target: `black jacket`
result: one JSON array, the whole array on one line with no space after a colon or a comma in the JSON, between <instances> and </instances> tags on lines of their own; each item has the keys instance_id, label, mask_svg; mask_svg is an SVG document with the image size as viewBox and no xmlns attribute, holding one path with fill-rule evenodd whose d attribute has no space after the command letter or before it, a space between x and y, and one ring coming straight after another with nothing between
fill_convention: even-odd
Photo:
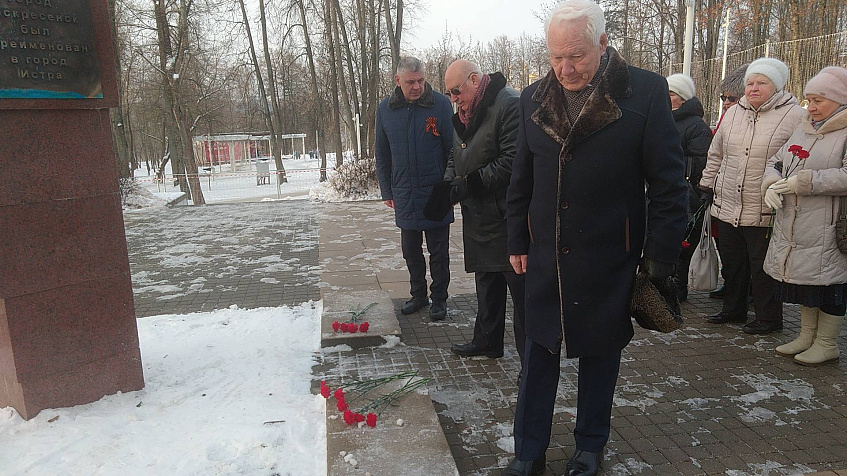
<instances>
[{"instance_id":1,"label":"black jacket","mask_svg":"<svg viewBox=\"0 0 847 476\"><path fill-rule=\"evenodd\" d=\"M628 66L615 49L608 47L609 62L597 86L573 125L566 116L563 90L552 71L545 78L526 88L521 94L519 135L507 203L510 255L527 254L526 291L526 335L536 343L553 350L564 340L566 356L601 355L623 349L634 335L628 305L641 254L660 263L676 263L686 227L686 187L680 138L673 123L666 80L654 73Z\"/></svg>"},{"instance_id":2,"label":"black jacket","mask_svg":"<svg viewBox=\"0 0 847 476\"><path fill-rule=\"evenodd\" d=\"M697 187L706 164L707 155L713 136L710 129L703 119L704 111L700 100L696 97L692 97L673 112L674 121L679 132L686 166L686 178L690 185L689 192L689 213L693 213L700 207L701 199L701 193Z\"/></svg>"},{"instance_id":3,"label":"black jacket","mask_svg":"<svg viewBox=\"0 0 847 476\"><path fill-rule=\"evenodd\" d=\"M460 197L462 210L465 268L466 272L495 272L511 270L507 249L507 234L505 212L506 192L509 184L515 152L515 142L517 137L519 93L506 85L506 81L502 73L491 73L490 82L478 107L467 128L459 120L458 113L453 115L454 140L452 152L446 170L444 179L452 182L454 178L479 173L484 190L475 196Z\"/></svg>"}]
</instances>

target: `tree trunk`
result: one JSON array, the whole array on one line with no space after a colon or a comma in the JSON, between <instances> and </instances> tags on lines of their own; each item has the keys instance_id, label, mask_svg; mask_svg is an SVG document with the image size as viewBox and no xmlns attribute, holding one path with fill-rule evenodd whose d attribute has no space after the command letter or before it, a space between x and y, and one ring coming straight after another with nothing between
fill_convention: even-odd
<instances>
[{"instance_id":1,"label":"tree trunk","mask_svg":"<svg viewBox=\"0 0 847 476\"><path fill-rule=\"evenodd\" d=\"M304 0L295 0L300 12L301 22L309 67L310 75L310 82L312 95L317 105L318 113L318 118L322 119L324 115L322 101L319 95L317 84L317 76L315 67L314 58L308 27ZM326 167L326 158L324 153L318 147L317 153L320 158L320 181L323 182L327 180ZM318 124L317 140L318 146L325 145L325 135L322 127Z\"/></svg>"},{"instance_id":2,"label":"tree trunk","mask_svg":"<svg viewBox=\"0 0 847 476\"><path fill-rule=\"evenodd\" d=\"M343 163L343 149L340 124L341 116L339 100L339 89L333 24L335 19L333 2L325 2L326 12L325 18L326 28L326 40L329 52L329 84L331 96L333 115L331 123L331 137L335 151L335 156L336 168L340 167Z\"/></svg>"},{"instance_id":3,"label":"tree trunk","mask_svg":"<svg viewBox=\"0 0 847 476\"><path fill-rule=\"evenodd\" d=\"M282 125L279 108L279 102L274 72L270 54L270 50L268 42L267 25L265 10L265 0L259 0L260 14L261 23L263 38L263 45L264 53L268 75L268 82L271 94L270 103L272 106L270 109L271 122L275 133L275 148L273 153L277 170L278 179L279 183L284 183L288 181L281 158L282 152Z\"/></svg>"},{"instance_id":4,"label":"tree trunk","mask_svg":"<svg viewBox=\"0 0 847 476\"><path fill-rule=\"evenodd\" d=\"M123 103L122 78L121 64L117 38L117 32L115 24L115 0L108 0L107 7L110 19L110 24L112 35L112 41L115 65L116 69L116 81L118 85L118 108L111 108L109 112L118 170L119 178L132 178L134 170L130 165L130 152L125 133L122 107Z\"/></svg>"}]
</instances>

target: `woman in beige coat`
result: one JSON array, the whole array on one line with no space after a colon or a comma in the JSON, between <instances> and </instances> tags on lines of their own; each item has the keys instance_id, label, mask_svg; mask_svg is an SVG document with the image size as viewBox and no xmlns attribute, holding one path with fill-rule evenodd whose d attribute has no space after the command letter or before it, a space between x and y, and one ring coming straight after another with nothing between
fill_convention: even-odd
<instances>
[{"instance_id":1,"label":"woman in beige coat","mask_svg":"<svg viewBox=\"0 0 847 476\"><path fill-rule=\"evenodd\" d=\"M807 113L793 135L768 163L762 185L765 203L776 210L774 229L763 269L781 284L778 294L784 302L801 304L801 328L799 336L793 341L775 348L778 354L793 357L797 363L815 365L839 358L837 340L847 306L847 255L840 252L835 241L835 222L839 212L839 196L847 195L847 85L847 68L827 67L809 81L804 91L809 104Z\"/></svg>"},{"instance_id":2,"label":"woman in beige coat","mask_svg":"<svg viewBox=\"0 0 847 476\"><path fill-rule=\"evenodd\" d=\"M748 290L752 290L756 319L743 327L744 332L752 334L764 334L782 329L782 304L776 297L777 282L762 270L768 244L768 233L771 211L762 203L761 184L767 160L781 148L797 126L804 112L793 95L783 90L789 71L785 64L773 58L760 58L750 64L745 74L745 96L727 111L709 149L707 161L700 184L700 188L714 193L710 214L717 219L725 289L723 308L719 314L706 318L709 323L745 322L747 318Z\"/></svg>"}]
</instances>

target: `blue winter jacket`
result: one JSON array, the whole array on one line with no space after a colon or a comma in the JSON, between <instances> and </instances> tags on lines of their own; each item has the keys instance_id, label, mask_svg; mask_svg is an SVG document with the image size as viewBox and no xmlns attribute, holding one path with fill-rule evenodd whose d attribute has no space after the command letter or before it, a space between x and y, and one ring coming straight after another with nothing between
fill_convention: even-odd
<instances>
[{"instance_id":1,"label":"blue winter jacket","mask_svg":"<svg viewBox=\"0 0 847 476\"><path fill-rule=\"evenodd\" d=\"M406 101L400 88L396 87L393 93L379 104L376 121L376 162L382 199L394 201L396 223L399 228L409 230L425 230L447 225L454 220L452 211L440 222L424 219L423 210L434 184L440 182L443 178L453 141L453 129L451 121L453 110L449 100L442 95L433 91L427 82L424 93L418 101L411 103Z\"/></svg>"}]
</instances>

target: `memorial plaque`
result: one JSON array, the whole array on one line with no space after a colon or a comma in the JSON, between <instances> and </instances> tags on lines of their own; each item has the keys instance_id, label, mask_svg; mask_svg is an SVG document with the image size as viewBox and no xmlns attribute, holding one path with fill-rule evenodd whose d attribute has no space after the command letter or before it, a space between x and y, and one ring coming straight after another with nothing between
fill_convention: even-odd
<instances>
[{"instance_id":1,"label":"memorial plaque","mask_svg":"<svg viewBox=\"0 0 847 476\"><path fill-rule=\"evenodd\" d=\"M11 99L72 99L103 98L103 91L94 24L90 0L0 0L0 98Z\"/></svg>"}]
</instances>

